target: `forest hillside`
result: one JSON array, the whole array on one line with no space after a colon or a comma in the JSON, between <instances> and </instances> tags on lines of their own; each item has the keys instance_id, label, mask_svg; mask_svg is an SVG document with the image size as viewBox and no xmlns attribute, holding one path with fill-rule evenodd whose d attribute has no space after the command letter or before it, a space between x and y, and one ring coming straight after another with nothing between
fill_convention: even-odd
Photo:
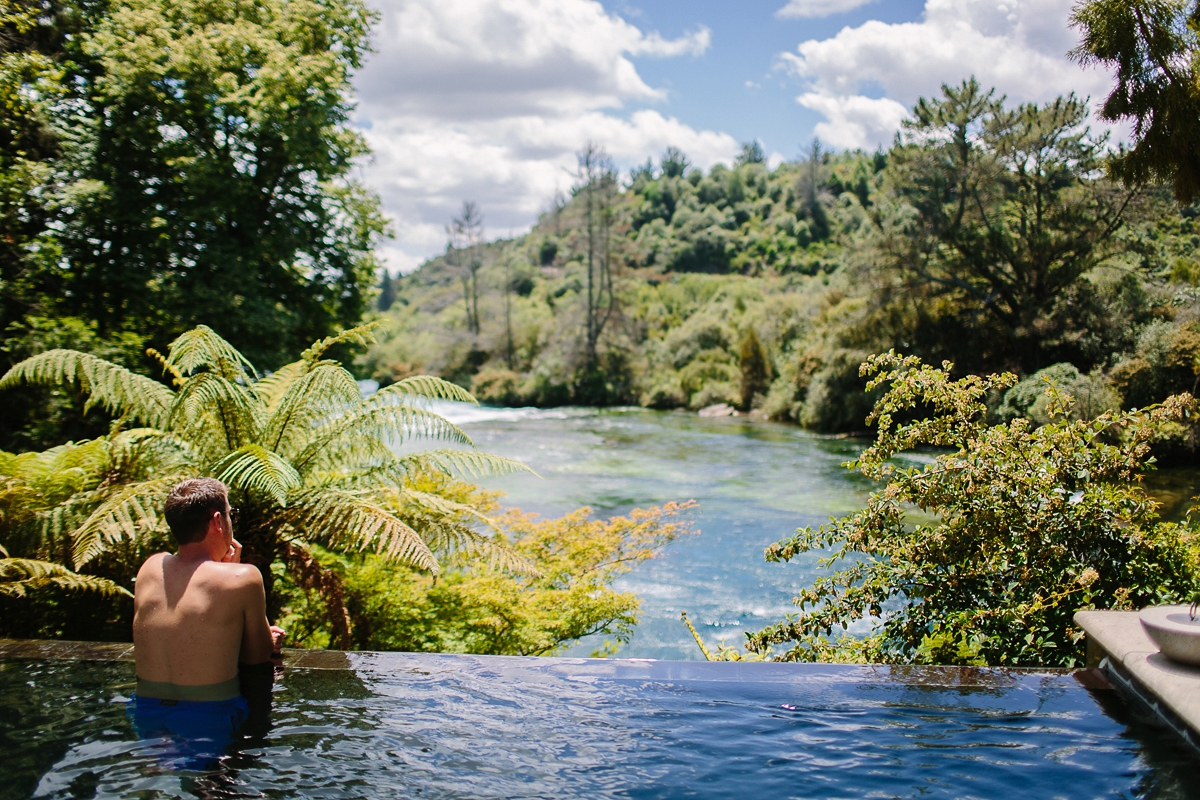
<instances>
[{"instance_id":1,"label":"forest hillside","mask_svg":"<svg viewBox=\"0 0 1200 800\"><path fill-rule=\"evenodd\" d=\"M1047 376L1078 397L1077 413L1088 417L1118 406L1138 408L1194 386L1200 371L1200 227L1195 206L1178 207L1164 188L1125 189L1103 177L1107 142L1090 131L1085 104L1070 96L1046 104L1009 107L971 80L919 103L898 142L887 152L824 153L816 142L804 158L769 167L756 143L747 145L733 167L693 168L677 149L621 177L596 147L580 152L580 171L571 196L553 204L526 236L483 243L479 209L472 206L450 226L447 253L384 285L379 299L388 321L387 340L367 356L368 370L383 384L426 370L468 387L485 402L516 405L617 404L696 409L719 404L828 432L860 430L870 406L857 367L869 354L894 349L936 363L949 358L959 374L1009 369L1026 380L993 403L998 416L1038 416Z\"/></svg>"}]
</instances>

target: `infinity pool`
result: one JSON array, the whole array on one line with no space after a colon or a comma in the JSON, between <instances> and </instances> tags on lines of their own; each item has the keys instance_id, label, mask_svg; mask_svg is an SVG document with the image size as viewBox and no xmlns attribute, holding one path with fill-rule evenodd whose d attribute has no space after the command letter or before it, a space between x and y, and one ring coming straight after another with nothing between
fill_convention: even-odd
<instances>
[{"instance_id":1,"label":"infinity pool","mask_svg":"<svg viewBox=\"0 0 1200 800\"><path fill-rule=\"evenodd\" d=\"M288 670L276 683L269 720L250 725L210 772L173 772L156 761L153 742L138 742L124 710L134 679L132 663L0 660L0 744L5 754L0 797L599 798L785 798L792 797L1099 798L1200 796L1199 762L1172 739L1132 717L1114 692L1087 690L1071 674L971 669L632 661L354 653L343 670Z\"/></svg>"}]
</instances>

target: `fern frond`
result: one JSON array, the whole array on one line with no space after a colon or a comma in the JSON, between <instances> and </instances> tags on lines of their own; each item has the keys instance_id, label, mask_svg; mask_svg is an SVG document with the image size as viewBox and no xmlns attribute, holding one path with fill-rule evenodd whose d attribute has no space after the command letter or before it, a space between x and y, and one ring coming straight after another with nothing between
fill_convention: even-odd
<instances>
[{"instance_id":1,"label":"fern frond","mask_svg":"<svg viewBox=\"0 0 1200 800\"><path fill-rule=\"evenodd\" d=\"M229 454L211 469L215 477L231 488L238 488L254 494L266 494L282 506L286 506L288 493L300 486L301 478L294 468L282 457L256 444L244 446Z\"/></svg>"},{"instance_id":2,"label":"fern frond","mask_svg":"<svg viewBox=\"0 0 1200 800\"><path fill-rule=\"evenodd\" d=\"M409 454L398 458L401 468L407 472L430 470L462 477L476 478L500 476L523 472L539 477L534 470L522 462L509 458L473 450L438 449Z\"/></svg>"},{"instance_id":3,"label":"fern frond","mask_svg":"<svg viewBox=\"0 0 1200 800\"><path fill-rule=\"evenodd\" d=\"M292 383L302 377L306 371L306 362L298 361L286 365L255 382L252 387L265 406L268 415L273 415L277 409L279 403Z\"/></svg>"},{"instance_id":4,"label":"fern frond","mask_svg":"<svg viewBox=\"0 0 1200 800\"><path fill-rule=\"evenodd\" d=\"M168 363L167 359L161 352L154 348L148 348L145 354L157 362L162 369L164 374L170 375L172 384L175 389L181 388L184 383L185 378L178 368Z\"/></svg>"},{"instance_id":5,"label":"fern frond","mask_svg":"<svg viewBox=\"0 0 1200 800\"><path fill-rule=\"evenodd\" d=\"M301 471L306 485L315 486L334 486L342 488L369 489L384 485L397 485L398 475L402 475L392 448L378 439L371 436L346 435L334 440L304 464Z\"/></svg>"},{"instance_id":6,"label":"fern frond","mask_svg":"<svg viewBox=\"0 0 1200 800\"><path fill-rule=\"evenodd\" d=\"M301 359L306 362L313 363L319 361L328 349L338 344L351 343L362 345L372 344L376 342L373 332L381 325L381 321L375 320L320 340L302 353Z\"/></svg>"},{"instance_id":7,"label":"fern frond","mask_svg":"<svg viewBox=\"0 0 1200 800\"><path fill-rule=\"evenodd\" d=\"M132 597L130 592L112 581L94 576L80 575L58 564L42 561L6 557L0 559L0 596L15 597L24 597L29 591L51 585L72 591L91 591L107 596L122 595Z\"/></svg>"},{"instance_id":8,"label":"fern frond","mask_svg":"<svg viewBox=\"0 0 1200 800\"><path fill-rule=\"evenodd\" d=\"M334 362L320 362L309 372L289 385L280 400L277 409L267 422L262 441L271 449L281 453L290 453L300 448L312 434L313 429L354 406L361 405L361 397L357 382L349 372Z\"/></svg>"},{"instance_id":9,"label":"fern frond","mask_svg":"<svg viewBox=\"0 0 1200 800\"><path fill-rule=\"evenodd\" d=\"M377 398L381 397L385 398L392 395L404 397L418 397L432 400L436 399L470 403L478 405L478 401L470 392L455 384L438 377L427 375L416 375L405 378L378 391L373 397Z\"/></svg>"},{"instance_id":10,"label":"fern frond","mask_svg":"<svg viewBox=\"0 0 1200 800\"><path fill-rule=\"evenodd\" d=\"M416 531L367 495L323 488L295 493L289 500L289 506L281 514L281 521L305 532L305 540L321 542L336 550L373 551L393 561L406 563L438 574L439 566L429 547Z\"/></svg>"},{"instance_id":11,"label":"fern frond","mask_svg":"<svg viewBox=\"0 0 1200 800\"><path fill-rule=\"evenodd\" d=\"M168 429L202 445L207 452L217 445L218 449L233 450L245 442L254 440L263 425L263 405L253 391L220 375L212 373L201 373L190 378L179 393L167 424ZM219 439L219 443L212 441L213 436Z\"/></svg>"},{"instance_id":12,"label":"fern frond","mask_svg":"<svg viewBox=\"0 0 1200 800\"><path fill-rule=\"evenodd\" d=\"M399 443L409 438L439 439L473 447L473 442L460 428L439 415L426 410L405 405L393 404L376 405L372 404L359 411L349 413L317 429L309 443L295 458L293 463L303 474L323 450L335 445L340 438L348 436L369 437L385 442Z\"/></svg>"},{"instance_id":13,"label":"fern frond","mask_svg":"<svg viewBox=\"0 0 1200 800\"><path fill-rule=\"evenodd\" d=\"M207 326L200 325L180 335L170 346L166 366L176 370L183 375L190 376L205 367L229 381L244 380L251 382L258 377L253 366L238 350Z\"/></svg>"},{"instance_id":14,"label":"fern frond","mask_svg":"<svg viewBox=\"0 0 1200 800\"><path fill-rule=\"evenodd\" d=\"M167 386L100 358L74 350L54 349L24 360L11 368L0 381L0 389L12 387L23 381L28 383L46 385L76 384L88 397L88 405L101 405L109 414L130 416L147 425L159 428L164 424L175 395Z\"/></svg>"},{"instance_id":15,"label":"fern frond","mask_svg":"<svg viewBox=\"0 0 1200 800\"><path fill-rule=\"evenodd\" d=\"M502 535L502 530L494 520L474 507L446 499L438 495L406 488L385 493L385 501L413 524L433 551L484 557L494 567L529 575L536 575L540 572L533 563L496 536ZM471 521L491 530L492 537L470 527Z\"/></svg>"},{"instance_id":16,"label":"fern frond","mask_svg":"<svg viewBox=\"0 0 1200 800\"><path fill-rule=\"evenodd\" d=\"M77 569L101 554L112 544L123 539L135 540L161 526L158 512L163 506L171 487L190 475L174 475L120 487L89 515L72 535L72 561Z\"/></svg>"}]
</instances>

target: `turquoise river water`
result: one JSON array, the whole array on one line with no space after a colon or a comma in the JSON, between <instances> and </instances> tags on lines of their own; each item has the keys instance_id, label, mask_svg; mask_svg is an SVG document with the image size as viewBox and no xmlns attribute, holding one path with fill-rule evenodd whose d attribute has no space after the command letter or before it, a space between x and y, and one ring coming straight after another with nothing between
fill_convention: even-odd
<instances>
[{"instance_id":1,"label":"turquoise river water","mask_svg":"<svg viewBox=\"0 0 1200 800\"><path fill-rule=\"evenodd\" d=\"M697 659L702 657L679 617L685 610L707 642L740 645L745 631L758 629L793 611L792 596L815 577L814 557L801 557L788 564L766 564L763 549L801 527L818 525L862 506L873 484L842 466L862 450L864 441L816 435L793 426L734 418L703 418L691 413L628 409L504 409L440 403L436 410L461 426L481 450L519 459L539 473L483 481L487 486L507 492L506 504L548 515L560 515L585 504L604 517L655 504L692 499L700 504L692 518L701 535L678 540L659 558L642 564L615 584L619 590L636 592L642 599L642 619L632 640L619 651L618 657ZM1197 489L1195 470L1154 474L1152 486L1173 515ZM604 643L596 638L578 644L564 654L586 657Z\"/></svg>"}]
</instances>

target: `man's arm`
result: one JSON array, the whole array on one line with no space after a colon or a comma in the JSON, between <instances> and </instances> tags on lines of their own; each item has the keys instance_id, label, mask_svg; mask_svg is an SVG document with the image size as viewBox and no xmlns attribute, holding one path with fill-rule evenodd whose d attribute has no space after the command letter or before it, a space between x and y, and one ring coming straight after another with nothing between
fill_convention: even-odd
<instances>
[{"instance_id":1,"label":"man's arm","mask_svg":"<svg viewBox=\"0 0 1200 800\"><path fill-rule=\"evenodd\" d=\"M261 575L257 569L249 565L245 570L249 576L245 590L243 638L239 658L239 663L256 664L267 662L270 658L274 648L274 638L265 613L265 590Z\"/></svg>"}]
</instances>

